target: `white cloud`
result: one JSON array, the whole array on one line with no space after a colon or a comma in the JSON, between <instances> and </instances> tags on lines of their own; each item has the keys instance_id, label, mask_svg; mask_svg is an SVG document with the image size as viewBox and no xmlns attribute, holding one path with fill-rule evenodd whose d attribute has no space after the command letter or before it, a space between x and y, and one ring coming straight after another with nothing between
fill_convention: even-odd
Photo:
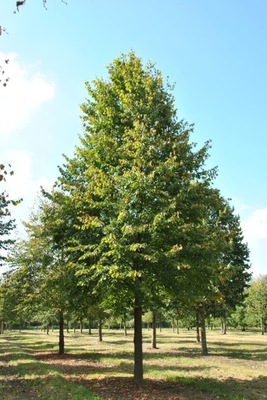
<instances>
[{"instance_id":1,"label":"white cloud","mask_svg":"<svg viewBox=\"0 0 267 400\"><path fill-rule=\"evenodd\" d=\"M16 54L7 54L0 52L0 56L1 64L4 69L0 71L0 92L1 90L0 103L1 116L0 123L0 135L4 135L13 131L25 123L30 117L33 111L42 103L53 99L55 92L54 84L49 82L38 72L34 72L30 67L26 68L19 64L16 60ZM7 86L3 88L3 82L9 78ZM7 65L4 60L9 60Z\"/></svg>"},{"instance_id":2,"label":"white cloud","mask_svg":"<svg viewBox=\"0 0 267 400\"><path fill-rule=\"evenodd\" d=\"M257 209L250 213L244 221L243 224L243 228L245 233L247 237L249 237L254 240L267 240L267 207L265 208Z\"/></svg>"},{"instance_id":3,"label":"white cloud","mask_svg":"<svg viewBox=\"0 0 267 400\"><path fill-rule=\"evenodd\" d=\"M252 265L252 270L255 275L267 274L267 261L266 257L267 241L267 208L263 208L255 209L248 214L245 218L241 219L242 227L244 235L245 240L248 244L250 251L250 257Z\"/></svg>"},{"instance_id":4,"label":"white cloud","mask_svg":"<svg viewBox=\"0 0 267 400\"><path fill-rule=\"evenodd\" d=\"M242 229L244 236L244 242L248 244L250 255L251 271L253 274L255 276L267 274L267 261L266 257L267 241L267 207L256 208L246 203L240 198L233 198L230 204L234 205L235 213L240 214L240 220Z\"/></svg>"},{"instance_id":5,"label":"white cloud","mask_svg":"<svg viewBox=\"0 0 267 400\"><path fill-rule=\"evenodd\" d=\"M26 151L13 150L5 152L4 157L12 167L14 174L8 178L6 184L10 197L14 198L27 197L31 197L36 194L42 184L46 186L49 184L45 178L41 177L35 180L32 175L33 170L31 154Z\"/></svg>"},{"instance_id":6,"label":"white cloud","mask_svg":"<svg viewBox=\"0 0 267 400\"><path fill-rule=\"evenodd\" d=\"M10 199L17 199L22 198L23 200L21 204L11 209L12 216L17 219L19 231L22 228L20 222L22 220L27 220L30 212L33 206L42 185L48 190L52 188L52 183L43 177L34 178L33 172L32 158L30 152L14 150L12 151L8 151L4 154L4 158L8 163L12 165L12 170L14 170L14 174L8 177L3 187L9 195Z\"/></svg>"}]
</instances>

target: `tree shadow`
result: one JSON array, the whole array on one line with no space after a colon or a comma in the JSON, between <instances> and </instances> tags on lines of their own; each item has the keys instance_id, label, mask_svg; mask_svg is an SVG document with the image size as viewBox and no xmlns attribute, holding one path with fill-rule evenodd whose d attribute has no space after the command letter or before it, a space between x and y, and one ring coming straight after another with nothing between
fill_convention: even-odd
<instances>
[{"instance_id":1,"label":"tree shadow","mask_svg":"<svg viewBox=\"0 0 267 400\"><path fill-rule=\"evenodd\" d=\"M169 382L162 380L157 380L145 379L142 385L137 385L132 378L122 377L106 377L102 379L82 379L78 382L104 399L115 400L125 399L123 400L141 400L145 399L156 400L190 400L194 399L203 400L214 400L215 398L212 394L206 393L182 384L174 382Z\"/></svg>"},{"instance_id":2,"label":"tree shadow","mask_svg":"<svg viewBox=\"0 0 267 400\"><path fill-rule=\"evenodd\" d=\"M217 396L223 396L221 397L215 397L218 398L233 399L252 400L262 400L267 399L267 377L262 376L249 380L245 380L233 378L229 378L221 380L217 379L209 378L202 378L198 377L194 378L185 378L177 377L175 380L184 384L192 386L198 389L203 391L212 393Z\"/></svg>"},{"instance_id":3,"label":"tree shadow","mask_svg":"<svg viewBox=\"0 0 267 400\"><path fill-rule=\"evenodd\" d=\"M262 343L263 344L253 343L245 343L246 346L256 347L253 349L246 349L246 347L241 348L239 344L227 344L219 342L212 342L218 348L210 348L210 355L240 359L250 360L257 361L267 361L267 351L266 344Z\"/></svg>"},{"instance_id":4,"label":"tree shadow","mask_svg":"<svg viewBox=\"0 0 267 400\"><path fill-rule=\"evenodd\" d=\"M133 372L133 351L124 351L118 346L117 350L105 348L105 344L110 345L119 343L115 341L105 342L102 351L99 347L91 351L83 351L84 346L80 347L77 354L77 346L68 347L66 354L60 356L54 349L58 345L40 340L33 344L24 342L19 337L3 344L0 349L0 361L7 362L11 360L21 360L18 367L1 368L1 375L8 378L8 382L15 382L13 387L19 386L21 381L23 389L32 370L36 377L32 379L36 385L49 383L48 371L59 373L62 379L75 382L108 399L134 399L167 400L217 399L224 398L228 399L261 400L267 399L267 377L262 376L252 379L248 378L244 379L225 378L221 380L212 378L212 373L206 378L200 376L212 369L208 362L204 365L179 365L179 358L183 357L188 358L188 364L194 359L203 358L200 346L190 349L184 346L168 351L151 349L144 351L144 367L145 375L157 370L160 376L166 376L166 370L171 371L170 376L175 376L171 380L145 379L144 385L139 388L134 383L132 378ZM258 346L255 350L249 350L237 349L241 344L218 342L212 342L210 352L210 356L217 357L216 363L223 362L222 358L228 363L227 357L241 360L266 361L267 357L267 352L265 344L245 343L246 346ZM177 357L177 365L172 364ZM186 377L183 376L182 371L186 371ZM162 363L165 358L167 363ZM194 371L198 376L193 376ZM170 358L168 366L168 357Z\"/></svg>"}]
</instances>

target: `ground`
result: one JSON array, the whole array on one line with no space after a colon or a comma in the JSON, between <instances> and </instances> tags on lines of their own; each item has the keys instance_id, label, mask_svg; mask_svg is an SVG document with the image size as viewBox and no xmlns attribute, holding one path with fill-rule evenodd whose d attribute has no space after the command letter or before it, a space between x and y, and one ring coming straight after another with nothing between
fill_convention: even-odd
<instances>
[{"instance_id":1,"label":"ground","mask_svg":"<svg viewBox=\"0 0 267 400\"><path fill-rule=\"evenodd\" d=\"M208 332L210 353L208 357L202 355L199 345L195 342L194 332L183 331L178 335L168 330L158 333L158 349L151 349L149 332L144 331L144 384L139 387L134 384L132 374L133 370L132 333L126 338L118 331L107 331L103 342L98 342L96 332L92 337L85 333L68 333L65 338L66 346L66 354L58 355L58 335L56 331L47 335L43 332L9 332L5 335L0 335L0 393L4 394L5 400L146 400L267 400L267 359L266 338L253 332L230 332L225 337L214 331Z\"/></svg>"}]
</instances>

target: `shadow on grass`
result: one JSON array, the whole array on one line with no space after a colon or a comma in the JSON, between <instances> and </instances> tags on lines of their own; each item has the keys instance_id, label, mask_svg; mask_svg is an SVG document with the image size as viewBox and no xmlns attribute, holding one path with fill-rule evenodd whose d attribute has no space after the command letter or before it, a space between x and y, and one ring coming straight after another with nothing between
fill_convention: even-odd
<instances>
[{"instance_id":1,"label":"shadow on grass","mask_svg":"<svg viewBox=\"0 0 267 400\"><path fill-rule=\"evenodd\" d=\"M209 364L203 366L193 365L189 366L179 365L179 358L184 357L190 359L202 358L200 347L189 349L183 346L178 348L174 351L150 350L144 352L145 373L159 372L158 376L164 376L164 380L146 380L140 392L135 387L132 379L123 376L132 376L133 368L133 351L119 351L119 347L114 350L102 348L84 352L82 347L77 350L76 344L67 348L67 353L61 356L54 350L57 344L39 340L27 342L19 336L15 339L8 338L2 342L0 358L5 363L12 361L19 361L18 365L1 369L2 376L7 378L6 386L13 382L15 391L21 382L22 391L28 381L29 385L29 393L43 390L48 399L59 399L64 397L55 397L56 387L61 391L61 385L65 386L65 381L81 385L109 399L132 399L130 395L136 395L135 399L146 398L160 400L185 399L183 400L199 399L256 400L262 400L267 399L267 377L260 376L254 379L247 378L243 380L230 378L218 379L208 378L190 376L190 371L198 373L203 376L205 372L212 368ZM238 359L258 361L267 360L265 346L252 343L245 343L244 346L259 346L256 350L238 349L239 344L218 342L211 342L210 355L216 357L226 357ZM12 399L31 399L35 397L17 397ZM116 344L119 342L109 340L106 344ZM71 398L68 393L64 388L65 398ZM182 377L181 371L185 371L188 377ZM53 389L53 396L49 394L50 385ZM173 361L177 358L177 365L173 365ZM36 395L35 399L44 398ZM166 364L162 363L165 358ZM169 360L171 365L167 365Z\"/></svg>"},{"instance_id":2,"label":"shadow on grass","mask_svg":"<svg viewBox=\"0 0 267 400\"><path fill-rule=\"evenodd\" d=\"M30 379L14 378L6 382L0 386L4 395L4 400L35 400L39 399L60 400L72 399L79 400L103 400L90 390L90 389L83 386L76 382L67 381L63 377L57 376L48 376L46 377L41 377Z\"/></svg>"},{"instance_id":3,"label":"shadow on grass","mask_svg":"<svg viewBox=\"0 0 267 400\"><path fill-rule=\"evenodd\" d=\"M266 344L262 343L258 344L259 343L245 343L241 349L240 344L233 344L218 342L213 342L210 348L210 355L240 359L250 360L257 361L267 361L267 351ZM247 349L247 347L252 347L251 349ZM214 344L217 348L213 348Z\"/></svg>"},{"instance_id":4,"label":"shadow on grass","mask_svg":"<svg viewBox=\"0 0 267 400\"><path fill-rule=\"evenodd\" d=\"M85 379L79 380L79 383L96 393L104 399L115 400L125 400L129 399L140 400L146 399L155 400L190 400L194 399L201 400L215 400L214 396L207 393L202 392L197 389L178 383L161 380L157 380L145 379L142 385L136 385L132 378L120 377L106 377L102 379Z\"/></svg>"},{"instance_id":5,"label":"shadow on grass","mask_svg":"<svg viewBox=\"0 0 267 400\"><path fill-rule=\"evenodd\" d=\"M37 360L42 362L59 372L64 374L77 376L81 376L94 373L102 374L109 373L109 371L116 371L117 367L112 364L101 362L87 355L82 355L67 353L60 355L57 353L36 353L35 356Z\"/></svg>"},{"instance_id":6,"label":"shadow on grass","mask_svg":"<svg viewBox=\"0 0 267 400\"><path fill-rule=\"evenodd\" d=\"M145 379L144 384L140 387L136 386L132 378L114 377L105 378L97 380L88 378L79 380L79 383L105 398L114 400L123 399L133 399L133 392L135 395L134 399L142 399L147 398L155 400L177 399L190 400L194 399L203 400L215 399L234 400L262 400L267 399L267 377L262 377L249 381L233 379L228 379L221 381L215 379L197 378L178 378L170 380L155 380Z\"/></svg>"},{"instance_id":7,"label":"shadow on grass","mask_svg":"<svg viewBox=\"0 0 267 400\"><path fill-rule=\"evenodd\" d=\"M229 400L262 400L267 399L267 377L261 377L250 380L245 380L229 378L222 381L217 379L207 378L176 377L175 382L181 383L209 393L212 393L222 399Z\"/></svg>"},{"instance_id":8,"label":"shadow on grass","mask_svg":"<svg viewBox=\"0 0 267 400\"><path fill-rule=\"evenodd\" d=\"M115 345L125 345L130 343L133 341L125 340L117 340L115 341L105 340L104 343L110 345L108 344Z\"/></svg>"}]
</instances>

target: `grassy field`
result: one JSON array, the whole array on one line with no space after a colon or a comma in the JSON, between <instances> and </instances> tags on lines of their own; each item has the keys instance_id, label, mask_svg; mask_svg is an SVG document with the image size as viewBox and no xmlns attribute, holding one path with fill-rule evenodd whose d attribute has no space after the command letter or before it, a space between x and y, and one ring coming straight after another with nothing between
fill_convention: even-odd
<instances>
[{"instance_id":1,"label":"grassy field","mask_svg":"<svg viewBox=\"0 0 267 400\"><path fill-rule=\"evenodd\" d=\"M208 331L209 356L201 356L200 345L195 342L195 331L182 331L177 334L168 329L158 332L158 349L152 350L150 344L150 332L144 329L144 362L145 382L141 388L135 387L132 380L133 360L133 331L125 338L122 331L104 331L103 342L99 344L96 331L91 337L86 333L66 333L65 340L66 354L60 357L57 353L58 332L45 333L38 331L8 332L0 336L0 390L6 400L24 400L43 399L58 400L72 399L101 400L105 399L122 400L134 399L151 400L205 400L219 399L236 400L267 400L267 336L263 336L258 333L238 332L229 331L227 335L222 335L216 331Z\"/></svg>"}]
</instances>

